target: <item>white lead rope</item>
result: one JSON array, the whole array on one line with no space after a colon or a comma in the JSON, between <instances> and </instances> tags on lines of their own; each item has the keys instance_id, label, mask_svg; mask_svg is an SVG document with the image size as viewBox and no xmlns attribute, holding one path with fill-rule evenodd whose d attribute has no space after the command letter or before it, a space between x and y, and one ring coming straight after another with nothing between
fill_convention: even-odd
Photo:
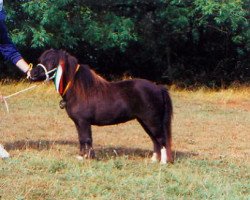
<instances>
[{"instance_id":1,"label":"white lead rope","mask_svg":"<svg viewBox=\"0 0 250 200\"><path fill-rule=\"evenodd\" d=\"M36 86L37 88L37 85L33 85L33 86L27 88L12 94L7 96L3 96L3 98L2 98L6 108L7 112L8 114L9 112L9 107L7 102L6 99L10 98L19 94L35 88Z\"/></svg>"},{"instance_id":2,"label":"white lead rope","mask_svg":"<svg viewBox=\"0 0 250 200\"><path fill-rule=\"evenodd\" d=\"M33 85L33 86L27 88L17 92L7 96L2 97L5 99L8 99L9 98L17 95L21 93L25 92L34 88L38 86L37 85Z\"/></svg>"}]
</instances>

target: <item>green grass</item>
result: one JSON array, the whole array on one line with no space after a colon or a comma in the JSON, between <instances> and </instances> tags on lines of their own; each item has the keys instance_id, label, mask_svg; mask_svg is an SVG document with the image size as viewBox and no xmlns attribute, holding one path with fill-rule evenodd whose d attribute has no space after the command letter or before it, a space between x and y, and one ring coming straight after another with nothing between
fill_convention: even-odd
<instances>
[{"instance_id":1,"label":"green grass","mask_svg":"<svg viewBox=\"0 0 250 200\"><path fill-rule=\"evenodd\" d=\"M156 164L150 164L146 161L142 162L134 161L124 157L115 158L105 161L89 161L81 163L71 158L57 158L44 152L42 153L34 152L30 153L24 152L22 156L13 158L2 162L0 174L1 178L1 187L0 191L3 199L90 199L94 198L105 199L246 199L249 194L249 169L245 166L238 166L222 160L215 161L186 159L178 160L174 165L168 166L163 166Z\"/></svg>"},{"instance_id":2,"label":"green grass","mask_svg":"<svg viewBox=\"0 0 250 200\"><path fill-rule=\"evenodd\" d=\"M83 199L201 199L250 199L250 164L249 160L250 154L249 139L250 121L250 93L249 88L218 91L187 91L171 90L174 107L173 136L175 163L171 165L150 164L152 146L151 141L136 121L132 121L124 124L104 127L93 127L94 146L96 150L97 160L90 160L78 161L75 157L78 151L78 144L76 131L73 123L67 116L64 110L60 109L58 105L60 98L56 93L52 85L43 85L34 90L9 99L10 114L6 114L4 106L0 104L0 141L9 151L12 157L6 160L0 160L0 199L7 200L20 199L39 199L43 200L62 199L74 200ZM1 94L7 95L28 87L27 83L0 85Z\"/></svg>"}]
</instances>

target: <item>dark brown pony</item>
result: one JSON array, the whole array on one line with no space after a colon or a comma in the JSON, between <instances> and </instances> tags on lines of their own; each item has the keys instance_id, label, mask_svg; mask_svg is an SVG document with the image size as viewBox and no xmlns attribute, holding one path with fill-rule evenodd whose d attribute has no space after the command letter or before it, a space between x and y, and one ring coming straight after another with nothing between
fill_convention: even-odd
<instances>
[{"instance_id":1,"label":"dark brown pony","mask_svg":"<svg viewBox=\"0 0 250 200\"><path fill-rule=\"evenodd\" d=\"M151 139L154 145L153 161L159 160L163 163L172 162L171 141L171 132L172 104L171 99L168 92L164 86L155 84L147 80L141 79L136 79L113 82L109 82L98 75L86 65L79 65L77 59L66 52L61 50L55 50L51 49L44 52L39 59L40 64L31 70L31 79L35 81L53 78L54 70L60 67L62 70L59 92L62 96L63 102L69 117L73 120L76 126L78 133L80 145L80 155L91 159L94 155L94 151L92 148L92 138L91 125L97 125L101 126L122 123L133 119L137 119Z\"/></svg>"}]
</instances>

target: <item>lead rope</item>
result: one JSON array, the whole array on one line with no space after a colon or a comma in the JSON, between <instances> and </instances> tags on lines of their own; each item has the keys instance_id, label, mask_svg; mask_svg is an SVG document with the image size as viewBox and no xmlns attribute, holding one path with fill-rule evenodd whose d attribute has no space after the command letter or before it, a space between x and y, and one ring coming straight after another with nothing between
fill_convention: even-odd
<instances>
[{"instance_id":1,"label":"lead rope","mask_svg":"<svg viewBox=\"0 0 250 200\"><path fill-rule=\"evenodd\" d=\"M34 85L32 86L27 88L20 91L19 91L7 96L3 96L2 99L3 103L4 102L6 109L7 113L9 113L9 107L6 99L8 99L12 97L20 94L33 89L39 85Z\"/></svg>"},{"instance_id":2,"label":"lead rope","mask_svg":"<svg viewBox=\"0 0 250 200\"><path fill-rule=\"evenodd\" d=\"M38 86L36 85L34 85L30 87L22 90L20 91L7 96L3 96L0 100L0 103L2 100L5 105L7 113L9 113L9 107L6 99L10 98L19 94L25 92L34 88ZM33 65L31 62L29 65L29 68L27 72L29 72L33 69ZM27 73L27 79L31 78L30 77L30 73Z\"/></svg>"}]
</instances>

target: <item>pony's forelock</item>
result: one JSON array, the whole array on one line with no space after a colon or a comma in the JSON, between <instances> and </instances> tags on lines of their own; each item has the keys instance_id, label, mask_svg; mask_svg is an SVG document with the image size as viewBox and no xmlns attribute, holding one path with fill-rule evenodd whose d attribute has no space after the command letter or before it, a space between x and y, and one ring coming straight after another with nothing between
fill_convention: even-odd
<instances>
[{"instance_id":1,"label":"pony's forelock","mask_svg":"<svg viewBox=\"0 0 250 200\"><path fill-rule=\"evenodd\" d=\"M58 65L59 61L59 56L58 51L53 49L48 49L50 50L47 50L39 57L38 62L44 65L47 69L48 70L50 70Z\"/></svg>"}]
</instances>

